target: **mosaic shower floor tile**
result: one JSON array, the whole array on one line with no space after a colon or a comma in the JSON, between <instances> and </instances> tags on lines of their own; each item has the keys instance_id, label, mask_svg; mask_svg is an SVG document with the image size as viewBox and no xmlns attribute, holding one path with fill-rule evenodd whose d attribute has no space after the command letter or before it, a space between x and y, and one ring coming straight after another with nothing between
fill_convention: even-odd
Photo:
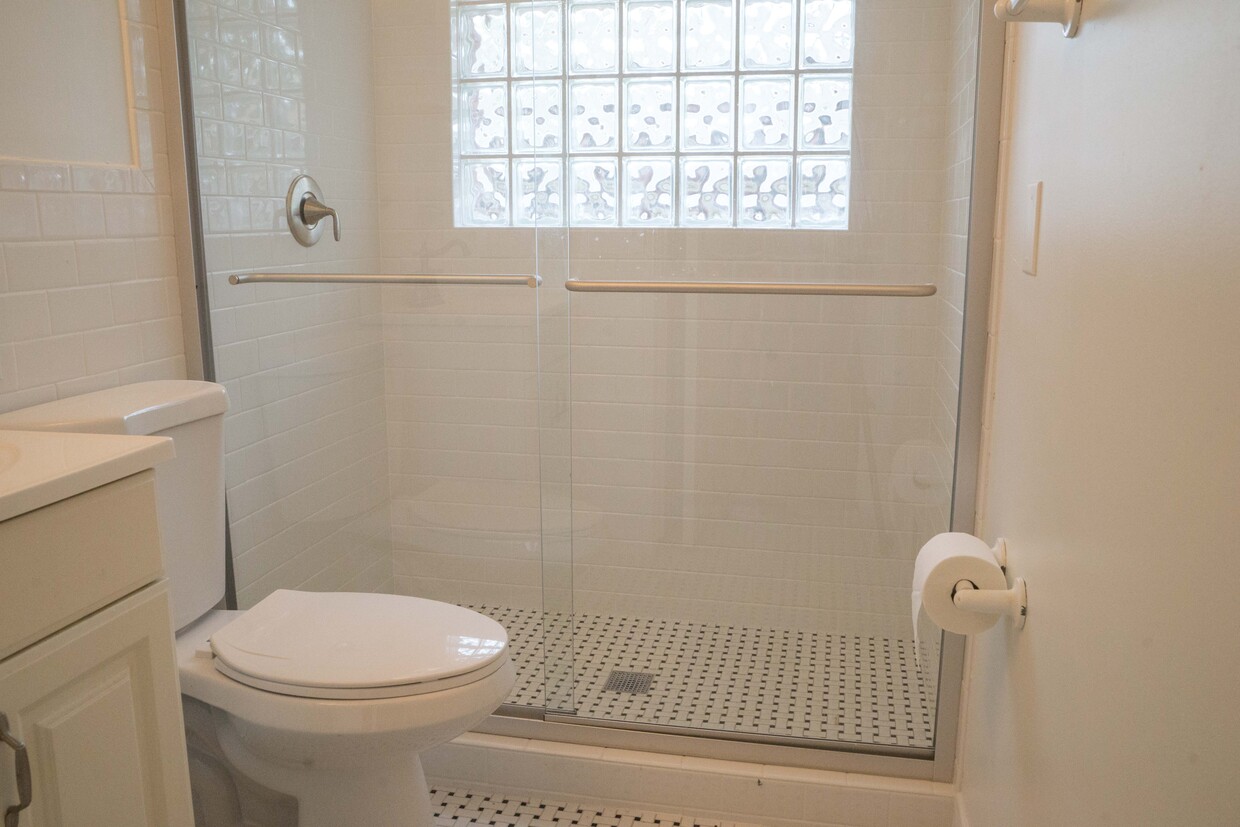
<instances>
[{"instance_id":1,"label":"mosaic shower floor tile","mask_svg":"<svg viewBox=\"0 0 1240 827\"><path fill-rule=\"evenodd\" d=\"M638 619L593 615L546 615L537 610L490 606L473 606L507 627L519 676L507 703L515 705L567 709L580 717L634 725L653 725L889 746L931 748L935 698L915 665L912 641L810 632L715 625L672 620ZM550 656L544 670L544 649Z\"/></svg>"}]
</instances>

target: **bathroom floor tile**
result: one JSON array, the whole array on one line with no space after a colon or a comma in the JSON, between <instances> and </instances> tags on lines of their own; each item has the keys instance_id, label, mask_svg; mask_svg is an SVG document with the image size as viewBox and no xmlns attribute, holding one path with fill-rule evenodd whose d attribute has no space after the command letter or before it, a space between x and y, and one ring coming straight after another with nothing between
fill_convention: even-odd
<instances>
[{"instance_id":1,"label":"bathroom floor tile","mask_svg":"<svg viewBox=\"0 0 1240 827\"><path fill-rule=\"evenodd\" d=\"M912 641L810 632L591 615L545 615L539 610L489 606L472 606L506 625L519 678L507 701L512 704L566 710L580 717L630 723L786 736L890 746L929 747L933 744L934 693L915 666ZM651 674L647 693L607 691L607 682L615 670Z\"/></svg>"},{"instance_id":2,"label":"bathroom floor tile","mask_svg":"<svg viewBox=\"0 0 1240 827\"><path fill-rule=\"evenodd\" d=\"M488 825L492 827L644 827L649 824L664 827L754 827L758 826L677 815L532 799L510 794L434 789L430 790L435 827L462 827L466 825Z\"/></svg>"}]
</instances>

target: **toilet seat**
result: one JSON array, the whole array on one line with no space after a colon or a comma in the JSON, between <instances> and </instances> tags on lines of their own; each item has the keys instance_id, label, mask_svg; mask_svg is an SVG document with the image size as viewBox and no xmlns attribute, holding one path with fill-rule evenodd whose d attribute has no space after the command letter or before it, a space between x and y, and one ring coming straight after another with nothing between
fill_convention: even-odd
<instances>
[{"instance_id":1,"label":"toilet seat","mask_svg":"<svg viewBox=\"0 0 1240 827\"><path fill-rule=\"evenodd\" d=\"M209 642L216 670L234 680L264 691L300 697L342 700L394 698L436 692L479 681L497 671L507 662L507 636L502 626L484 615L455 605L413 597L367 593L324 593L278 590L212 634Z\"/></svg>"}]
</instances>

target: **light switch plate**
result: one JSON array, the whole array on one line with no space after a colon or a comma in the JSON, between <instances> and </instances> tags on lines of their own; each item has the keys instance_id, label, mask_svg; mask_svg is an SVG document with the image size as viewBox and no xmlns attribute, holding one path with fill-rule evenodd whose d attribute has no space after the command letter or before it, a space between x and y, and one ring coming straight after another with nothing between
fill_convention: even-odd
<instances>
[{"instance_id":1,"label":"light switch plate","mask_svg":"<svg viewBox=\"0 0 1240 827\"><path fill-rule=\"evenodd\" d=\"M1026 217L1028 232L1027 246L1022 252L1022 271L1031 276L1037 276L1038 260L1038 252L1040 236L1040 224L1042 204L1043 182L1039 181L1029 186Z\"/></svg>"}]
</instances>

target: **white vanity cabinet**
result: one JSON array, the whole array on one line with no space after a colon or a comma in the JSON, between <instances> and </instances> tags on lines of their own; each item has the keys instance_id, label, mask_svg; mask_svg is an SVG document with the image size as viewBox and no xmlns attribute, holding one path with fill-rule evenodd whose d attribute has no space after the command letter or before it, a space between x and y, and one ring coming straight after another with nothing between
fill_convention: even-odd
<instances>
[{"instance_id":1,"label":"white vanity cabinet","mask_svg":"<svg viewBox=\"0 0 1240 827\"><path fill-rule=\"evenodd\" d=\"M126 476L12 516L4 512L6 473L0 470L0 519L0 560L0 709L8 732L0 746L0 811L6 827L193 827L193 817L170 611L155 518L153 471L137 470L133 461L115 466L107 476ZM61 487L26 505L74 490ZM161 452L147 453L146 466L163 459ZM15 439L13 432L0 432L0 446ZM99 481L99 475L79 481L78 487ZM10 477L7 482L10 494L17 483ZM81 435L40 434L52 438Z\"/></svg>"}]
</instances>

